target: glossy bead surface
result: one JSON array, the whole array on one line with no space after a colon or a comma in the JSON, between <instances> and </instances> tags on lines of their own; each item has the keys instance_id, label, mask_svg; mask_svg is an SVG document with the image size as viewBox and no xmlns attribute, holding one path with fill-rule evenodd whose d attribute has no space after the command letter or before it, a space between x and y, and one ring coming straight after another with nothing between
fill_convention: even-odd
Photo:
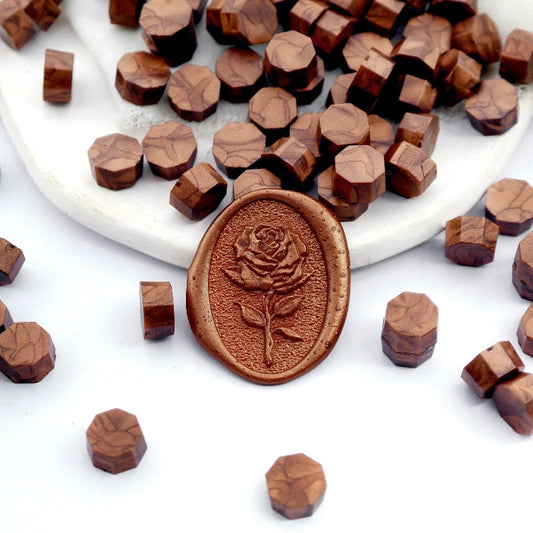
<instances>
[{"instance_id":1,"label":"glossy bead surface","mask_svg":"<svg viewBox=\"0 0 533 533\"><path fill-rule=\"evenodd\" d=\"M141 321L143 335L144 339L158 339L169 336L174 334L175 328L174 303L172 288L170 282L163 282L141 281L139 289L140 293Z\"/></svg>"}]
</instances>

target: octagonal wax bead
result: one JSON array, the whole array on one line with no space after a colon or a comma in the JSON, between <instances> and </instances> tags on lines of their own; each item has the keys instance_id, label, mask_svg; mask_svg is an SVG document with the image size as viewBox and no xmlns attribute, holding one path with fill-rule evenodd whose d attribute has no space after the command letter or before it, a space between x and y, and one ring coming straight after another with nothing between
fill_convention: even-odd
<instances>
[{"instance_id":1,"label":"octagonal wax bead","mask_svg":"<svg viewBox=\"0 0 533 533\"><path fill-rule=\"evenodd\" d=\"M277 512L290 519L296 519L311 516L323 499L326 488L325 476L321 465L304 454L297 454L279 457L266 474L267 487L272 507Z\"/></svg>"},{"instance_id":2,"label":"octagonal wax bead","mask_svg":"<svg viewBox=\"0 0 533 533\"><path fill-rule=\"evenodd\" d=\"M367 204L376 200L386 189L386 179L384 158L382 154L368 145L346 146L335 158L335 176L333 182L333 192L349 203L362 203Z\"/></svg>"},{"instance_id":3,"label":"octagonal wax bead","mask_svg":"<svg viewBox=\"0 0 533 533\"><path fill-rule=\"evenodd\" d=\"M138 25L138 21L141 10L145 0L109 0L109 5L108 9L110 21L113 24L136 28Z\"/></svg>"},{"instance_id":4,"label":"octagonal wax bead","mask_svg":"<svg viewBox=\"0 0 533 533\"><path fill-rule=\"evenodd\" d=\"M369 144L370 140L370 128L367 114L349 102L344 104L335 104L328 107L320 116L319 123L321 139L320 143L321 151L324 155L334 156L347 146L359 144Z\"/></svg>"},{"instance_id":5,"label":"octagonal wax bead","mask_svg":"<svg viewBox=\"0 0 533 533\"><path fill-rule=\"evenodd\" d=\"M329 2L336 10L346 14L352 17L357 20L360 20L369 6L372 0L330 0Z\"/></svg>"},{"instance_id":6,"label":"octagonal wax bead","mask_svg":"<svg viewBox=\"0 0 533 533\"><path fill-rule=\"evenodd\" d=\"M425 294L410 292L403 292L388 303L382 331L382 347L384 352L396 366L416 367L422 364L432 356L437 339L438 313L438 308Z\"/></svg>"},{"instance_id":7,"label":"octagonal wax bead","mask_svg":"<svg viewBox=\"0 0 533 533\"><path fill-rule=\"evenodd\" d=\"M152 126L148 131L142 141L143 150L152 172L156 175L168 180L176 179L186 171L192 167L197 153L197 146L192 129L188 126L177 121L169 121Z\"/></svg>"},{"instance_id":8,"label":"octagonal wax bead","mask_svg":"<svg viewBox=\"0 0 533 533\"><path fill-rule=\"evenodd\" d=\"M246 170L236 178L233 184L233 198L236 199L250 192L260 189L281 189L281 180L267 169L257 168L259 169L250 169Z\"/></svg>"},{"instance_id":9,"label":"octagonal wax bead","mask_svg":"<svg viewBox=\"0 0 533 533\"><path fill-rule=\"evenodd\" d=\"M398 99L392 112L400 118L405 112L424 113L428 113L433 109L438 93L438 89L428 81L413 75L408 74L400 78Z\"/></svg>"},{"instance_id":10,"label":"octagonal wax bead","mask_svg":"<svg viewBox=\"0 0 533 533\"><path fill-rule=\"evenodd\" d=\"M4 332L7 328L13 324L13 320L9 311L5 304L0 300L0 334Z\"/></svg>"},{"instance_id":11,"label":"octagonal wax bead","mask_svg":"<svg viewBox=\"0 0 533 533\"><path fill-rule=\"evenodd\" d=\"M317 160L319 159L321 155L319 146L320 142L319 122L320 114L318 113L303 113L290 125L290 137L295 138L309 148Z\"/></svg>"},{"instance_id":12,"label":"octagonal wax bead","mask_svg":"<svg viewBox=\"0 0 533 533\"><path fill-rule=\"evenodd\" d=\"M270 143L289 133L289 125L297 118L297 103L295 97L285 90L279 87L264 87L253 96L249 102L249 119L267 136L267 143Z\"/></svg>"},{"instance_id":13,"label":"octagonal wax bead","mask_svg":"<svg viewBox=\"0 0 533 533\"><path fill-rule=\"evenodd\" d=\"M485 66L499 61L501 52L501 40L499 31L497 26L490 16L485 13L481 14L477 14L460 22L453 27L452 40L452 47L461 50L480 63Z\"/></svg>"},{"instance_id":14,"label":"octagonal wax bead","mask_svg":"<svg viewBox=\"0 0 533 533\"><path fill-rule=\"evenodd\" d=\"M270 83L288 89L296 89L305 87L317 75L317 55L312 41L309 37L293 30L274 35L265 49L265 70Z\"/></svg>"},{"instance_id":15,"label":"octagonal wax bead","mask_svg":"<svg viewBox=\"0 0 533 533\"><path fill-rule=\"evenodd\" d=\"M55 103L65 103L71 101L72 85L74 54L60 51L47 49L45 55L43 89L43 100Z\"/></svg>"},{"instance_id":16,"label":"octagonal wax bead","mask_svg":"<svg viewBox=\"0 0 533 533\"><path fill-rule=\"evenodd\" d=\"M524 353L528 355L533 357L533 304L530 304L526 311L521 318L517 332L518 341Z\"/></svg>"},{"instance_id":17,"label":"octagonal wax bead","mask_svg":"<svg viewBox=\"0 0 533 533\"><path fill-rule=\"evenodd\" d=\"M182 175L170 192L170 204L188 218L192 220L201 220L214 211L226 194L227 184L220 174L208 163L198 163Z\"/></svg>"},{"instance_id":18,"label":"octagonal wax bead","mask_svg":"<svg viewBox=\"0 0 533 533\"><path fill-rule=\"evenodd\" d=\"M533 375L523 372L519 372L512 378L497 385L493 394L493 400L500 415L516 433L527 435L531 435L533 431Z\"/></svg>"},{"instance_id":19,"label":"octagonal wax bead","mask_svg":"<svg viewBox=\"0 0 533 533\"><path fill-rule=\"evenodd\" d=\"M385 158L387 172L386 183L387 190L408 198L419 196L431 185L436 178L437 174L437 170L435 162L421 149L405 141L393 145L388 151Z\"/></svg>"},{"instance_id":20,"label":"octagonal wax bead","mask_svg":"<svg viewBox=\"0 0 533 533\"><path fill-rule=\"evenodd\" d=\"M476 14L478 0L431 0L429 11L434 14L447 19L453 24L472 16Z\"/></svg>"},{"instance_id":21,"label":"octagonal wax bead","mask_svg":"<svg viewBox=\"0 0 533 533\"><path fill-rule=\"evenodd\" d=\"M53 0L20 0L19 3L27 14L43 31L47 31L55 21L60 14L61 10L58 5L58 3Z\"/></svg>"},{"instance_id":22,"label":"octagonal wax bead","mask_svg":"<svg viewBox=\"0 0 533 533\"><path fill-rule=\"evenodd\" d=\"M441 101L449 105L453 105L466 98L471 96L480 79L482 72L482 65L478 62L460 50L455 49L451 49L441 55L439 62L439 72L438 76L439 98Z\"/></svg>"},{"instance_id":23,"label":"octagonal wax bead","mask_svg":"<svg viewBox=\"0 0 533 533\"><path fill-rule=\"evenodd\" d=\"M133 186L142 173L143 152L142 147L138 141L133 137L117 133L104 136L96 139L88 151L89 159L92 173L98 184L102 187L114 190L119 190L131 187Z\"/></svg>"},{"instance_id":24,"label":"octagonal wax bead","mask_svg":"<svg viewBox=\"0 0 533 533\"><path fill-rule=\"evenodd\" d=\"M20 270L25 260L22 250L17 247L5 239L0 238L0 286L11 284Z\"/></svg>"},{"instance_id":25,"label":"octagonal wax bead","mask_svg":"<svg viewBox=\"0 0 533 533\"><path fill-rule=\"evenodd\" d=\"M371 49L376 49L386 56L389 56L393 49L393 46L389 38L372 32L357 33L349 37L342 51L343 61L343 67L345 71L351 71L356 72L364 61Z\"/></svg>"},{"instance_id":26,"label":"octagonal wax bead","mask_svg":"<svg viewBox=\"0 0 533 533\"><path fill-rule=\"evenodd\" d=\"M352 17L345 16L330 9L328 9L319 17L311 34L311 38L315 47L320 55L324 60L328 68L332 68L340 64L342 49L350 35L354 34L355 21Z\"/></svg>"},{"instance_id":27,"label":"octagonal wax bead","mask_svg":"<svg viewBox=\"0 0 533 533\"><path fill-rule=\"evenodd\" d=\"M11 47L17 51L21 48L32 38L36 31L33 21L26 13L18 0L3 0L0 4L0 37Z\"/></svg>"},{"instance_id":28,"label":"octagonal wax bead","mask_svg":"<svg viewBox=\"0 0 533 533\"><path fill-rule=\"evenodd\" d=\"M290 90L291 94L295 97L298 105L307 105L314 101L321 93L324 85L325 75L325 66L324 61L321 57L317 57L317 73L305 87Z\"/></svg>"},{"instance_id":29,"label":"octagonal wax bead","mask_svg":"<svg viewBox=\"0 0 533 533\"><path fill-rule=\"evenodd\" d=\"M170 76L168 89L167 93L170 105L180 118L190 121L202 121L208 117L216 111L218 105L220 94L220 81L214 72L206 66L187 64L178 69Z\"/></svg>"},{"instance_id":30,"label":"octagonal wax bead","mask_svg":"<svg viewBox=\"0 0 533 533\"><path fill-rule=\"evenodd\" d=\"M521 83L528 84L533 81L533 33L522 29L514 29L508 36L502 51L501 56L499 73L501 77L513 83Z\"/></svg>"},{"instance_id":31,"label":"octagonal wax bead","mask_svg":"<svg viewBox=\"0 0 533 533\"><path fill-rule=\"evenodd\" d=\"M510 342L504 341L496 344L479 353L470 363L465 366L462 372L461 377L472 390L479 398L489 398L492 396L495 386L503 380L507 379L516 373L524 369L524 364Z\"/></svg>"},{"instance_id":32,"label":"octagonal wax bead","mask_svg":"<svg viewBox=\"0 0 533 533\"><path fill-rule=\"evenodd\" d=\"M504 178L488 188L485 201L485 216L490 220L496 223L500 229L500 233L515 236L531 228L533 221L533 188L527 181L523 180Z\"/></svg>"},{"instance_id":33,"label":"octagonal wax bead","mask_svg":"<svg viewBox=\"0 0 533 533\"><path fill-rule=\"evenodd\" d=\"M431 41L411 35L401 39L396 45L390 55L391 59L395 62L395 69L399 72L408 73L427 80L433 82L437 76L438 70L439 60L441 53L440 48Z\"/></svg>"},{"instance_id":34,"label":"octagonal wax bead","mask_svg":"<svg viewBox=\"0 0 533 533\"><path fill-rule=\"evenodd\" d=\"M448 20L430 13L424 13L420 15L409 19L404 29L403 33L403 37L412 36L429 41L440 50L441 54L449 50L451 46L452 26Z\"/></svg>"},{"instance_id":35,"label":"octagonal wax bead","mask_svg":"<svg viewBox=\"0 0 533 533\"><path fill-rule=\"evenodd\" d=\"M339 221L353 221L366 212L368 208L368 204L360 203L349 203L335 193L333 189L333 185L335 176L335 167L331 165L317 176L317 196L319 201L335 214Z\"/></svg>"},{"instance_id":36,"label":"octagonal wax bead","mask_svg":"<svg viewBox=\"0 0 533 533\"><path fill-rule=\"evenodd\" d=\"M253 124L249 122L229 122L216 132L213 138L213 142L212 153L218 167L230 178L236 178L245 170L249 168L259 160L265 148L266 138L264 134Z\"/></svg>"},{"instance_id":37,"label":"octagonal wax bead","mask_svg":"<svg viewBox=\"0 0 533 533\"><path fill-rule=\"evenodd\" d=\"M406 141L422 149L430 157L434 150L440 129L439 116L432 114L417 114L406 112L398 127L395 139L396 142Z\"/></svg>"},{"instance_id":38,"label":"octagonal wax bead","mask_svg":"<svg viewBox=\"0 0 533 533\"><path fill-rule=\"evenodd\" d=\"M49 334L41 326L34 322L14 322L0 336L0 371L15 383L35 383L41 381L55 366L55 347Z\"/></svg>"},{"instance_id":39,"label":"octagonal wax bead","mask_svg":"<svg viewBox=\"0 0 533 533\"><path fill-rule=\"evenodd\" d=\"M366 14L365 19L366 24L375 32L383 35L392 36L400 21L400 17L406 6L404 2L399 0L374 0Z\"/></svg>"},{"instance_id":40,"label":"octagonal wax bead","mask_svg":"<svg viewBox=\"0 0 533 533\"><path fill-rule=\"evenodd\" d=\"M121 97L125 100L137 105L152 105L157 103L164 93L170 74L170 70L166 62L163 58L144 51L125 53L118 62L116 71L115 82L115 86Z\"/></svg>"},{"instance_id":41,"label":"octagonal wax bead","mask_svg":"<svg viewBox=\"0 0 533 533\"><path fill-rule=\"evenodd\" d=\"M318 0L298 0L289 13L289 26L291 30L295 30L305 35L310 35L314 29L317 21L325 13L328 8L327 4Z\"/></svg>"},{"instance_id":42,"label":"octagonal wax bead","mask_svg":"<svg viewBox=\"0 0 533 533\"><path fill-rule=\"evenodd\" d=\"M140 281L141 320L144 339L157 339L173 335L175 330L174 303L171 284L168 282L156 282Z\"/></svg>"},{"instance_id":43,"label":"octagonal wax bead","mask_svg":"<svg viewBox=\"0 0 533 533\"><path fill-rule=\"evenodd\" d=\"M465 266L480 267L493 261L499 230L498 226L485 217L465 216L460 216L446 222L445 257L454 263Z\"/></svg>"},{"instance_id":44,"label":"octagonal wax bead","mask_svg":"<svg viewBox=\"0 0 533 533\"><path fill-rule=\"evenodd\" d=\"M316 160L310 149L306 145L294 138L288 137L283 137L270 146L263 152L259 165L268 169L281 179L283 187L296 190L303 190L308 188L311 184L312 174L316 166Z\"/></svg>"},{"instance_id":45,"label":"octagonal wax bead","mask_svg":"<svg viewBox=\"0 0 533 533\"><path fill-rule=\"evenodd\" d=\"M368 116L370 131L370 145L384 156L395 141L394 127L392 123L383 118L378 115L373 114Z\"/></svg>"},{"instance_id":46,"label":"octagonal wax bead","mask_svg":"<svg viewBox=\"0 0 533 533\"><path fill-rule=\"evenodd\" d=\"M337 104L343 104L348 102L348 91L352 83L356 73L352 71L351 73L343 74L339 75L331 86L327 96L326 103L326 108L332 105Z\"/></svg>"},{"instance_id":47,"label":"octagonal wax bead","mask_svg":"<svg viewBox=\"0 0 533 533\"><path fill-rule=\"evenodd\" d=\"M507 81L503 79L488 79L481 82L476 93L465 100L465 110L472 126L484 135L501 135L510 129L518 121L518 89Z\"/></svg>"},{"instance_id":48,"label":"octagonal wax bead","mask_svg":"<svg viewBox=\"0 0 533 533\"><path fill-rule=\"evenodd\" d=\"M120 409L116 408L96 415L87 430L86 435L88 452L94 466L110 473L117 474L138 466L147 449L145 440L136 416Z\"/></svg>"}]
</instances>

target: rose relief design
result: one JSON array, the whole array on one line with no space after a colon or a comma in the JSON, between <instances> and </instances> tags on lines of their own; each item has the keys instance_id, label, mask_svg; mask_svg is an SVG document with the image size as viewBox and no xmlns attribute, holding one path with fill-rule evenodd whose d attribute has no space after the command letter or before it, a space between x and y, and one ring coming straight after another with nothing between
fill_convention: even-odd
<instances>
[{"instance_id":1,"label":"rose relief design","mask_svg":"<svg viewBox=\"0 0 533 533\"><path fill-rule=\"evenodd\" d=\"M236 305L240 306L242 319L248 326L264 329L265 343L264 363L269 367L273 364L274 335L279 335L291 341L299 341L303 340L297 331L288 327L274 326L275 319L290 316L297 310L303 299L302 295L293 293L306 282L313 273L305 270L305 263L308 252L307 247L298 234L287 229L265 224L259 224L254 227L246 227L234 243L236 255L236 265L225 268L224 272L232 282L249 291L259 291L263 293L256 306L244 304L235 300Z\"/></svg>"}]
</instances>

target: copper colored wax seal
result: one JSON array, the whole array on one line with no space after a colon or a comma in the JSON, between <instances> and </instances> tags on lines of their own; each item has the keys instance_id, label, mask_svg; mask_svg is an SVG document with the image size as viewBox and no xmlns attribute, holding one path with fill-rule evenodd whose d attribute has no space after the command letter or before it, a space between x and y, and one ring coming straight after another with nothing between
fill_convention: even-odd
<instances>
[{"instance_id":1,"label":"copper colored wax seal","mask_svg":"<svg viewBox=\"0 0 533 533\"><path fill-rule=\"evenodd\" d=\"M289 381L312 369L327 356L337 341L346 317L350 288L349 256L343 230L333 215L312 198L293 191L269 189L255 191L238 198L223 211L206 232L189 269L187 285L187 311L191 328L197 339L207 351L231 370L249 380L262 384L277 384Z\"/></svg>"}]
</instances>

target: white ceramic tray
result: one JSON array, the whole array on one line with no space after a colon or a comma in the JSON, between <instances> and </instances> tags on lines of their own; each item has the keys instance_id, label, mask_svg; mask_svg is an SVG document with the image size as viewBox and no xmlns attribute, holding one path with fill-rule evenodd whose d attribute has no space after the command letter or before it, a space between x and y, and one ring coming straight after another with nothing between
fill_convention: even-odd
<instances>
[{"instance_id":1,"label":"white ceramic tray","mask_svg":"<svg viewBox=\"0 0 533 533\"><path fill-rule=\"evenodd\" d=\"M200 222L191 222L168 205L168 195L172 184L152 176L147 166L143 176L132 189L115 192L98 187L91 176L86 152L96 137L117 131L142 138L152 124L175 117L165 98L155 106L139 108L121 100L113 87L116 62L124 52L145 49L139 30L132 30L111 25L108 20L106 0L69 0L62 4L63 14L47 33L39 33L22 50L15 52L0 41L0 114L25 164L39 188L57 207L82 224L114 240L172 264L187 267L206 228L219 211ZM519 123L502 137L484 137L470 127L461 107L438 111L441 118L441 132L434 156L438 166L438 178L423 196L409 200L387 193L375 202L358 221L343 224L349 245L353 267L363 266L397 254L430 238L442 229L447 219L464 213L478 201L489 184L499 179L502 167L512 155L533 114L533 90L521 89ZM75 52L73 98L69 105L52 105L42 101L42 84L44 53L46 47ZM499 25L503 39L515 26L533 30L533 5L526 0L515 0L512 11L496 0L479 0L479 12L489 12ZM193 124L199 147L197 161L213 161L210 151L213 133L229 120L246 120L247 106L221 102L217 113L201 124ZM203 18L197 29L199 47L191 61L212 67L222 48L206 33ZM301 108L300 112L321 109L330 85L338 72L330 73L323 94L315 103ZM226 206L232 196L230 191L221 207Z\"/></svg>"}]
</instances>

